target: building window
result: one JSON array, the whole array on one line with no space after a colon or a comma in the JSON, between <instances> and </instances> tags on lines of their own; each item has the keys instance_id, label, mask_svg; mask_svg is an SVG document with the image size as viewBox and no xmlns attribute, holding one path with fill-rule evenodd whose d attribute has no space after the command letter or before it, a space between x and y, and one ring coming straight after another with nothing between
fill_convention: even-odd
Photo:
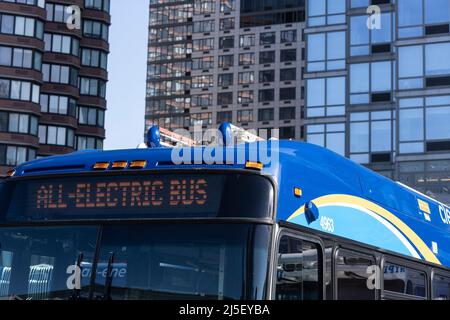
<instances>
[{"instance_id":1,"label":"building window","mask_svg":"<svg viewBox=\"0 0 450 320\"><path fill-rule=\"evenodd\" d=\"M345 123L333 123L331 124L326 124L308 125L306 130L307 132L307 142L313 144L323 147L325 147L343 156L346 154L345 147Z\"/></svg>"},{"instance_id":2,"label":"building window","mask_svg":"<svg viewBox=\"0 0 450 320\"><path fill-rule=\"evenodd\" d=\"M204 112L202 113L194 113L190 115L191 122L190 123L191 126L204 126L211 125L212 123L212 113L208 112Z\"/></svg>"},{"instance_id":3,"label":"building window","mask_svg":"<svg viewBox=\"0 0 450 320\"><path fill-rule=\"evenodd\" d=\"M254 72L252 71L250 72L240 72L238 75L239 85L246 85L254 83Z\"/></svg>"},{"instance_id":4,"label":"building window","mask_svg":"<svg viewBox=\"0 0 450 320\"><path fill-rule=\"evenodd\" d=\"M83 66L93 67L97 68L101 68L105 70L107 69L107 65L108 55L107 53L99 50L83 48L82 53L81 62Z\"/></svg>"},{"instance_id":5,"label":"building window","mask_svg":"<svg viewBox=\"0 0 450 320\"><path fill-rule=\"evenodd\" d=\"M213 0L195 0L194 5L194 13L197 14L213 14L215 11L215 1Z\"/></svg>"},{"instance_id":6,"label":"building window","mask_svg":"<svg viewBox=\"0 0 450 320\"><path fill-rule=\"evenodd\" d=\"M295 139L295 134L296 128L292 126L288 127L280 127L279 130L279 139L284 140L291 140Z\"/></svg>"},{"instance_id":7,"label":"building window","mask_svg":"<svg viewBox=\"0 0 450 320\"><path fill-rule=\"evenodd\" d=\"M220 12L224 13L234 11L235 9L235 0L220 0Z\"/></svg>"},{"instance_id":8,"label":"building window","mask_svg":"<svg viewBox=\"0 0 450 320\"><path fill-rule=\"evenodd\" d=\"M350 55L353 56L369 55L371 54L391 52L392 32L392 13L381 13L381 29L376 28L370 29L367 26L368 15L358 16L354 16L350 18Z\"/></svg>"},{"instance_id":9,"label":"building window","mask_svg":"<svg viewBox=\"0 0 450 320\"><path fill-rule=\"evenodd\" d=\"M446 151L450 150L450 130L447 124L450 119L450 96L435 96L435 97L400 99L399 102L399 137L400 145L399 150L400 154L419 153L437 151Z\"/></svg>"},{"instance_id":10,"label":"building window","mask_svg":"<svg viewBox=\"0 0 450 320\"><path fill-rule=\"evenodd\" d=\"M392 61L380 61L382 62L377 62L357 64L350 65L350 104L367 104L373 102L390 102L392 99Z\"/></svg>"},{"instance_id":11,"label":"building window","mask_svg":"<svg viewBox=\"0 0 450 320\"><path fill-rule=\"evenodd\" d=\"M83 27L83 36L87 37L88 38L100 39L106 41L108 41L109 33L109 28L107 24L98 21L88 20L84 20Z\"/></svg>"},{"instance_id":12,"label":"building window","mask_svg":"<svg viewBox=\"0 0 450 320\"><path fill-rule=\"evenodd\" d=\"M105 98L106 96L106 82L103 80L93 78L81 77L79 78L80 82L80 87L79 85L81 95L94 96Z\"/></svg>"},{"instance_id":13,"label":"building window","mask_svg":"<svg viewBox=\"0 0 450 320\"><path fill-rule=\"evenodd\" d=\"M279 120L292 120L296 119L296 107L283 107L279 108Z\"/></svg>"},{"instance_id":14,"label":"building window","mask_svg":"<svg viewBox=\"0 0 450 320\"><path fill-rule=\"evenodd\" d=\"M274 109L272 108L267 108L263 109L259 109L258 112L258 121L262 122L266 122L273 121L274 119Z\"/></svg>"},{"instance_id":15,"label":"building window","mask_svg":"<svg viewBox=\"0 0 450 320\"><path fill-rule=\"evenodd\" d=\"M214 38L204 38L200 39L197 39L193 41L193 50L196 51L203 51L214 50Z\"/></svg>"},{"instance_id":16,"label":"building window","mask_svg":"<svg viewBox=\"0 0 450 320\"><path fill-rule=\"evenodd\" d=\"M245 91L239 91L238 94L238 104L249 104L254 102L254 95L253 91L247 90L243 90Z\"/></svg>"},{"instance_id":17,"label":"building window","mask_svg":"<svg viewBox=\"0 0 450 320\"><path fill-rule=\"evenodd\" d=\"M166 99L160 98L148 101L146 108L146 114L151 114L158 115L166 113L173 113L171 114L180 113L184 113L187 108L191 107L191 99L183 97L179 97L175 98ZM192 96L192 106L197 106L194 103L196 95Z\"/></svg>"},{"instance_id":18,"label":"building window","mask_svg":"<svg viewBox=\"0 0 450 320\"><path fill-rule=\"evenodd\" d=\"M23 134L27 134L37 136L38 132L38 118L27 114L12 113L4 112L0 112L0 132L6 132Z\"/></svg>"},{"instance_id":19,"label":"building window","mask_svg":"<svg viewBox=\"0 0 450 320\"><path fill-rule=\"evenodd\" d=\"M263 51L259 53L259 63L262 64L267 64L274 63L275 61L275 51Z\"/></svg>"},{"instance_id":20,"label":"building window","mask_svg":"<svg viewBox=\"0 0 450 320\"><path fill-rule=\"evenodd\" d=\"M219 55L218 66L220 68L226 68L233 67L234 65L234 55L221 55L220 57Z\"/></svg>"},{"instance_id":21,"label":"building window","mask_svg":"<svg viewBox=\"0 0 450 320\"><path fill-rule=\"evenodd\" d=\"M155 45L152 43L150 43L149 50L149 57L150 61L170 60L179 59L185 59L187 54L192 54L193 45L190 41L186 43L182 43L166 45Z\"/></svg>"},{"instance_id":22,"label":"building window","mask_svg":"<svg viewBox=\"0 0 450 320\"><path fill-rule=\"evenodd\" d=\"M233 18L223 18L225 19L220 19L220 30L223 31L231 30L235 28L235 19Z\"/></svg>"},{"instance_id":23,"label":"building window","mask_svg":"<svg viewBox=\"0 0 450 320\"><path fill-rule=\"evenodd\" d=\"M182 1L184 2L177 4L173 4L161 6L152 6L150 13L150 26L161 25L165 25L181 23L185 23L188 19L193 17L194 11L194 7L191 2ZM151 0L151 4L158 4L161 2L158 0ZM196 10L200 9L197 5ZM199 4L202 1L198 1Z\"/></svg>"},{"instance_id":24,"label":"building window","mask_svg":"<svg viewBox=\"0 0 450 320\"><path fill-rule=\"evenodd\" d=\"M34 160L36 157L36 150L19 146L5 145L1 144L0 147L0 165L12 166L16 166L28 161Z\"/></svg>"},{"instance_id":25,"label":"building window","mask_svg":"<svg viewBox=\"0 0 450 320\"><path fill-rule=\"evenodd\" d=\"M219 49L227 49L234 48L234 36L226 36L224 37L220 37L219 40Z\"/></svg>"},{"instance_id":26,"label":"building window","mask_svg":"<svg viewBox=\"0 0 450 320\"><path fill-rule=\"evenodd\" d=\"M275 89L265 89L263 90L259 90L259 102L267 102L274 101L274 95L275 97L274 90Z\"/></svg>"},{"instance_id":27,"label":"building window","mask_svg":"<svg viewBox=\"0 0 450 320\"><path fill-rule=\"evenodd\" d=\"M247 47L254 46L255 44L255 35L253 34L249 34L245 35L241 35L239 38L239 46L242 47Z\"/></svg>"},{"instance_id":28,"label":"building window","mask_svg":"<svg viewBox=\"0 0 450 320\"><path fill-rule=\"evenodd\" d=\"M296 68L289 68L287 69L280 69L280 81L295 81L297 78L296 72Z\"/></svg>"},{"instance_id":29,"label":"building window","mask_svg":"<svg viewBox=\"0 0 450 320\"><path fill-rule=\"evenodd\" d=\"M281 50L280 53L280 62L285 62L296 61L297 57L296 58L297 53L296 49L288 49L284 50Z\"/></svg>"},{"instance_id":30,"label":"building window","mask_svg":"<svg viewBox=\"0 0 450 320\"><path fill-rule=\"evenodd\" d=\"M45 8L45 0L0 0L0 2L4 2L17 3L23 5L37 6L41 8Z\"/></svg>"},{"instance_id":31,"label":"building window","mask_svg":"<svg viewBox=\"0 0 450 320\"><path fill-rule=\"evenodd\" d=\"M345 38L346 38L345 32L327 32L329 33L309 34L308 37L307 68L309 72L326 71L344 69L346 68L346 42Z\"/></svg>"},{"instance_id":32,"label":"building window","mask_svg":"<svg viewBox=\"0 0 450 320\"><path fill-rule=\"evenodd\" d=\"M205 94L201 95L193 95L191 105L192 103L192 107L207 107L212 105L212 94Z\"/></svg>"},{"instance_id":33,"label":"building window","mask_svg":"<svg viewBox=\"0 0 450 320\"><path fill-rule=\"evenodd\" d=\"M57 53L70 54L75 56L79 56L79 51L80 49L79 44L79 40L73 37L56 34L51 34L47 33L44 35L45 47L45 52L53 52Z\"/></svg>"},{"instance_id":34,"label":"building window","mask_svg":"<svg viewBox=\"0 0 450 320\"><path fill-rule=\"evenodd\" d=\"M192 77L191 87L195 89L201 88L205 88L212 87L214 84L214 79L212 75L201 75L203 76L198 76Z\"/></svg>"},{"instance_id":35,"label":"building window","mask_svg":"<svg viewBox=\"0 0 450 320\"><path fill-rule=\"evenodd\" d=\"M205 33L214 32L215 28L215 21L213 20L204 20L202 21L198 21L194 22L194 33Z\"/></svg>"},{"instance_id":36,"label":"building window","mask_svg":"<svg viewBox=\"0 0 450 320\"><path fill-rule=\"evenodd\" d=\"M232 86L233 84L233 73L228 73L226 74L219 74L218 77L218 86Z\"/></svg>"},{"instance_id":37,"label":"building window","mask_svg":"<svg viewBox=\"0 0 450 320\"><path fill-rule=\"evenodd\" d=\"M279 91L279 99L282 100L295 100L296 98L296 88L294 87L292 88L280 88Z\"/></svg>"},{"instance_id":38,"label":"building window","mask_svg":"<svg viewBox=\"0 0 450 320\"><path fill-rule=\"evenodd\" d=\"M220 105L231 105L233 102L233 92L221 92L217 94L217 104Z\"/></svg>"},{"instance_id":39,"label":"building window","mask_svg":"<svg viewBox=\"0 0 450 320\"><path fill-rule=\"evenodd\" d=\"M104 126L105 114L104 110L97 108L81 106L79 106L78 109L78 123L82 125L86 125L99 127L103 128Z\"/></svg>"},{"instance_id":40,"label":"building window","mask_svg":"<svg viewBox=\"0 0 450 320\"><path fill-rule=\"evenodd\" d=\"M433 34L448 33L449 31L450 13L450 3L446 0L398 0L398 30L399 38L404 38L421 37L427 34Z\"/></svg>"},{"instance_id":41,"label":"building window","mask_svg":"<svg viewBox=\"0 0 450 320\"><path fill-rule=\"evenodd\" d=\"M19 36L31 37L35 37L39 39L43 39L44 31L44 26L42 21L33 18L3 14L0 14L0 32L4 34L11 34Z\"/></svg>"},{"instance_id":42,"label":"building window","mask_svg":"<svg viewBox=\"0 0 450 320\"><path fill-rule=\"evenodd\" d=\"M251 65L255 64L255 54L253 53L241 53L243 54L239 54L239 64L240 66Z\"/></svg>"},{"instance_id":43,"label":"building window","mask_svg":"<svg viewBox=\"0 0 450 320\"><path fill-rule=\"evenodd\" d=\"M275 70L263 70L259 72L259 82L261 83L265 83L274 82L275 78Z\"/></svg>"},{"instance_id":44,"label":"building window","mask_svg":"<svg viewBox=\"0 0 450 320\"><path fill-rule=\"evenodd\" d=\"M24 101L30 101L34 103L39 103L40 87L37 85L27 81L18 81L0 78L0 98L3 99L19 100Z\"/></svg>"},{"instance_id":45,"label":"building window","mask_svg":"<svg viewBox=\"0 0 450 320\"><path fill-rule=\"evenodd\" d=\"M74 147L74 130L64 127L51 126L43 125L39 125L39 143L49 145L63 146Z\"/></svg>"},{"instance_id":46,"label":"building window","mask_svg":"<svg viewBox=\"0 0 450 320\"><path fill-rule=\"evenodd\" d=\"M187 25L176 25L174 26L166 25L158 27L151 27L149 34L150 43L157 43L177 41L186 41L187 37L192 35L193 27L191 23ZM96 36L92 36L93 38L97 38ZM106 41L108 40L103 39Z\"/></svg>"},{"instance_id":47,"label":"building window","mask_svg":"<svg viewBox=\"0 0 450 320\"><path fill-rule=\"evenodd\" d=\"M268 7L264 7L265 1L241 1L241 12L246 13L245 15L241 15L240 20L240 28L247 28L271 25L278 25L305 22L305 16L304 5L302 5L303 1L295 0L294 6L297 8L293 8L291 1L283 2L285 1L279 1L278 3L271 1ZM292 7L288 8L284 7L283 10L274 10L272 5L278 6L280 3L283 7L286 3ZM243 6L247 6L247 8L243 8Z\"/></svg>"},{"instance_id":48,"label":"building window","mask_svg":"<svg viewBox=\"0 0 450 320\"><path fill-rule=\"evenodd\" d=\"M375 111L373 112L368 112L352 113L350 116L350 158L357 163L366 164L376 162L392 162L393 141L393 119L391 111Z\"/></svg>"},{"instance_id":49,"label":"building window","mask_svg":"<svg viewBox=\"0 0 450 320\"><path fill-rule=\"evenodd\" d=\"M42 54L35 50L2 46L0 46L0 65L3 66L19 68L30 69L41 71L42 67Z\"/></svg>"},{"instance_id":50,"label":"building window","mask_svg":"<svg viewBox=\"0 0 450 320\"><path fill-rule=\"evenodd\" d=\"M41 112L46 113L67 115L75 117L76 113L76 100L65 96L41 94L40 98Z\"/></svg>"},{"instance_id":51,"label":"building window","mask_svg":"<svg viewBox=\"0 0 450 320\"><path fill-rule=\"evenodd\" d=\"M399 47L398 51L399 53L399 89L405 90L412 89L417 89L427 87L433 87L446 86L450 85L450 63L447 58L450 54L450 43L433 43L435 44L422 45Z\"/></svg>"},{"instance_id":52,"label":"building window","mask_svg":"<svg viewBox=\"0 0 450 320\"><path fill-rule=\"evenodd\" d=\"M244 123L253 122L253 110L238 110L237 113L237 121L240 123Z\"/></svg>"},{"instance_id":53,"label":"building window","mask_svg":"<svg viewBox=\"0 0 450 320\"><path fill-rule=\"evenodd\" d=\"M316 26L327 25L342 24L346 22L346 0L308 0L308 15L307 19L309 27Z\"/></svg>"},{"instance_id":54,"label":"building window","mask_svg":"<svg viewBox=\"0 0 450 320\"><path fill-rule=\"evenodd\" d=\"M78 83L78 70L74 68L68 66L53 64L43 64L42 68L43 78L44 81L47 82L62 84L67 84L76 87Z\"/></svg>"},{"instance_id":55,"label":"building window","mask_svg":"<svg viewBox=\"0 0 450 320\"><path fill-rule=\"evenodd\" d=\"M274 32L266 32L260 34L260 45L268 45L275 44L276 42L276 33Z\"/></svg>"},{"instance_id":56,"label":"building window","mask_svg":"<svg viewBox=\"0 0 450 320\"><path fill-rule=\"evenodd\" d=\"M212 56L205 56L207 57L196 58L192 59L192 69L194 70L207 69L214 68L214 57ZM167 74L168 77L172 76L175 74L177 76L183 76L188 70L188 68L181 68L174 64L172 70L172 74L168 73ZM180 72L176 72L177 68Z\"/></svg>"},{"instance_id":57,"label":"building window","mask_svg":"<svg viewBox=\"0 0 450 320\"><path fill-rule=\"evenodd\" d=\"M86 9L91 9L103 11L110 13L110 0L85 0L84 3L84 5Z\"/></svg>"},{"instance_id":58,"label":"building window","mask_svg":"<svg viewBox=\"0 0 450 320\"><path fill-rule=\"evenodd\" d=\"M77 136L77 150L93 150L97 149L99 150L103 149L103 140L98 138L85 136Z\"/></svg>"},{"instance_id":59,"label":"building window","mask_svg":"<svg viewBox=\"0 0 450 320\"><path fill-rule=\"evenodd\" d=\"M434 160L432 161L399 162L399 181L423 193L439 200L444 203L450 203L450 160Z\"/></svg>"},{"instance_id":60,"label":"building window","mask_svg":"<svg viewBox=\"0 0 450 320\"><path fill-rule=\"evenodd\" d=\"M338 116L345 114L346 80L346 77L334 77L332 78L320 78L307 80L307 118Z\"/></svg>"},{"instance_id":61,"label":"building window","mask_svg":"<svg viewBox=\"0 0 450 320\"><path fill-rule=\"evenodd\" d=\"M287 43L296 42L297 40L297 30L287 30L285 31L281 31L281 43Z\"/></svg>"},{"instance_id":62,"label":"building window","mask_svg":"<svg viewBox=\"0 0 450 320\"><path fill-rule=\"evenodd\" d=\"M61 23L66 23L70 19L73 12L72 8L69 6L59 4L47 3L46 6L47 17L47 21Z\"/></svg>"},{"instance_id":63,"label":"building window","mask_svg":"<svg viewBox=\"0 0 450 320\"><path fill-rule=\"evenodd\" d=\"M219 124L226 122L232 122L232 111L220 111L222 112L217 112L217 119L216 123Z\"/></svg>"},{"instance_id":64,"label":"building window","mask_svg":"<svg viewBox=\"0 0 450 320\"><path fill-rule=\"evenodd\" d=\"M147 88L147 97L161 96L182 95L186 94L184 93L191 88L191 81L184 79L174 79L176 80L164 81L153 81L148 83ZM213 76L209 76L204 78L200 77L192 77L192 86L204 85L203 81L210 81L210 86L212 86L214 82ZM88 83L85 83L86 87L84 90L88 88Z\"/></svg>"}]
</instances>

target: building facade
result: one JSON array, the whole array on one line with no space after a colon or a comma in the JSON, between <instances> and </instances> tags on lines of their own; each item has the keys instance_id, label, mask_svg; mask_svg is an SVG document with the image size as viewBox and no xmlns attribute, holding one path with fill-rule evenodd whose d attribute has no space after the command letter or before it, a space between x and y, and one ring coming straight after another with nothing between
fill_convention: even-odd
<instances>
[{"instance_id":1,"label":"building facade","mask_svg":"<svg viewBox=\"0 0 450 320\"><path fill-rule=\"evenodd\" d=\"M305 73L306 89L305 133L306 141L327 147L347 157L445 202L450 204L450 32L450 0L308 0L305 34L307 52Z\"/></svg>"},{"instance_id":2,"label":"building facade","mask_svg":"<svg viewBox=\"0 0 450 320\"><path fill-rule=\"evenodd\" d=\"M10 169L20 163L40 157L71 152L86 149L101 149L105 135L104 124L104 115L106 108L107 57L109 52L108 31L110 23L109 0L0 0L0 175L4 175Z\"/></svg>"},{"instance_id":3,"label":"building facade","mask_svg":"<svg viewBox=\"0 0 450 320\"><path fill-rule=\"evenodd\" d=\"M192 130L195 125L210 129L227 120L245 128L262 129L280 128L280 137L302 139L301 124L304 89L302 77L304 43L302 38L305 14L303 0L262 1L224 0L187 0L182 1L160 0L150 0L150 19L146 119L146 128L155 123L168 129L184 128Z\"/></svg>"},{"instance_id":4,"label":"building facade","mask_svg":"<svg viewBox=\"0 0 450 320\"><path fill-rule=\"evenodd\" d=\"M244 128L259 129L280 128L280 138L294 138L323 146L381 173L450 204L450 0L290 0L280 1L198 0L184 1L152 0L150 6L150 29L147 92L146 127L156 124L169 129L184 128L192 130L196 124L206 128L215 127L222 122L230 121Z\"/></svg>"}]
</instances>

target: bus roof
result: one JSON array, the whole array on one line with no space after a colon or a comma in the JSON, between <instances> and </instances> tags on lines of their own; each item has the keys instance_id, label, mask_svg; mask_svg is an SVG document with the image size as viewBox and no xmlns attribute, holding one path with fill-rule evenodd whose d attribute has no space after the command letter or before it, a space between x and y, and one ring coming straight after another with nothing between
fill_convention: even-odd
<instances>
[{"instance_id":1,"label":"bus roof","mask_svg":"<svg viewBox=\"0 0 450 320\"><path fill-rule=\"evenodd\" d=\"M180 150L169 148L156 148L110 151L83 151L61 156L55 156L36 160L17 167L15 176L22 177L52 174L62 174L91 172L96 163L122 161L130 163L134 161L147 161L144 170L157 170L187 168L222 169L245 169L245 161L263 162L268 158L273 161L262 169L263 174L272 177L278 187L277 198L277 221L285 221L341 236L434 263L450 266L450 209L442 203L382 176L331 151L314 145L293 141L266 141L239 145L234 147L222 148L211 156L211 151L206 147L182 148L190 157L184 157L185 163L180 166L173 162L174 155L180 156ZM212 159L222 159L216 156L223 152L222 160L229 154L233 154L234 163L208 165ZM201 161L194 163L194 156L200 156ZM278 153L274 153L268 146L277 148ZM315 211L319 212L317 217L308 213Z\"/></svg>"}]
</instances>

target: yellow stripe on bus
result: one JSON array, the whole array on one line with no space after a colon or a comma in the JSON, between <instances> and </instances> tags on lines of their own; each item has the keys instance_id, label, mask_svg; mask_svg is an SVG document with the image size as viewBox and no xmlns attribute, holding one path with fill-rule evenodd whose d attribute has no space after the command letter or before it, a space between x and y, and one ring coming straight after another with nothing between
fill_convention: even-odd
<instances>
[{"instance_id":1,"label":"yellow stripe on bus","mask_svg":"<svg viewBox=\"0 0 450 320\"><path fill-rule=\"evenodd\" d=\"M338 194L334 195L329 195L318 198L313 201L316 206L319 207L327 204L339 202L358 205L375 213L384 218L404 233L407 238L413 243L426 260L426 261L441 265L441 263L432 251L418 235L400 219L390 212L378 205L365 199L349 195L341 195ZM303 214L304 214L305 209L304 205L291 215L288 219L289 221Z\"/></svg>"}]
</instances>

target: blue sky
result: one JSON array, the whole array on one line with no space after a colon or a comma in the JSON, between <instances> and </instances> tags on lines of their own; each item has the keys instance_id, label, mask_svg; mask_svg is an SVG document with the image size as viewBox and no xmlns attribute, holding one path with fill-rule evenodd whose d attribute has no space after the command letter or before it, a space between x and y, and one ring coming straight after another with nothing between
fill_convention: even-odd
<instances>
[{"instance_id":1,"label":"blue sky","mask_svg":"<svg viewBox=\"0 0 450 320\"><path fill-rule=\"evenodd\" d=\"M147 55L148 23L148 0L111 0L111 9L112 24L110 28L110 51L108 68L109 74L109 80L107 88L107 98L108 110L106 114L106 131L105 150L130 148L134 148L143 141L144 125Z\"/></svg>"}]
</instances>

